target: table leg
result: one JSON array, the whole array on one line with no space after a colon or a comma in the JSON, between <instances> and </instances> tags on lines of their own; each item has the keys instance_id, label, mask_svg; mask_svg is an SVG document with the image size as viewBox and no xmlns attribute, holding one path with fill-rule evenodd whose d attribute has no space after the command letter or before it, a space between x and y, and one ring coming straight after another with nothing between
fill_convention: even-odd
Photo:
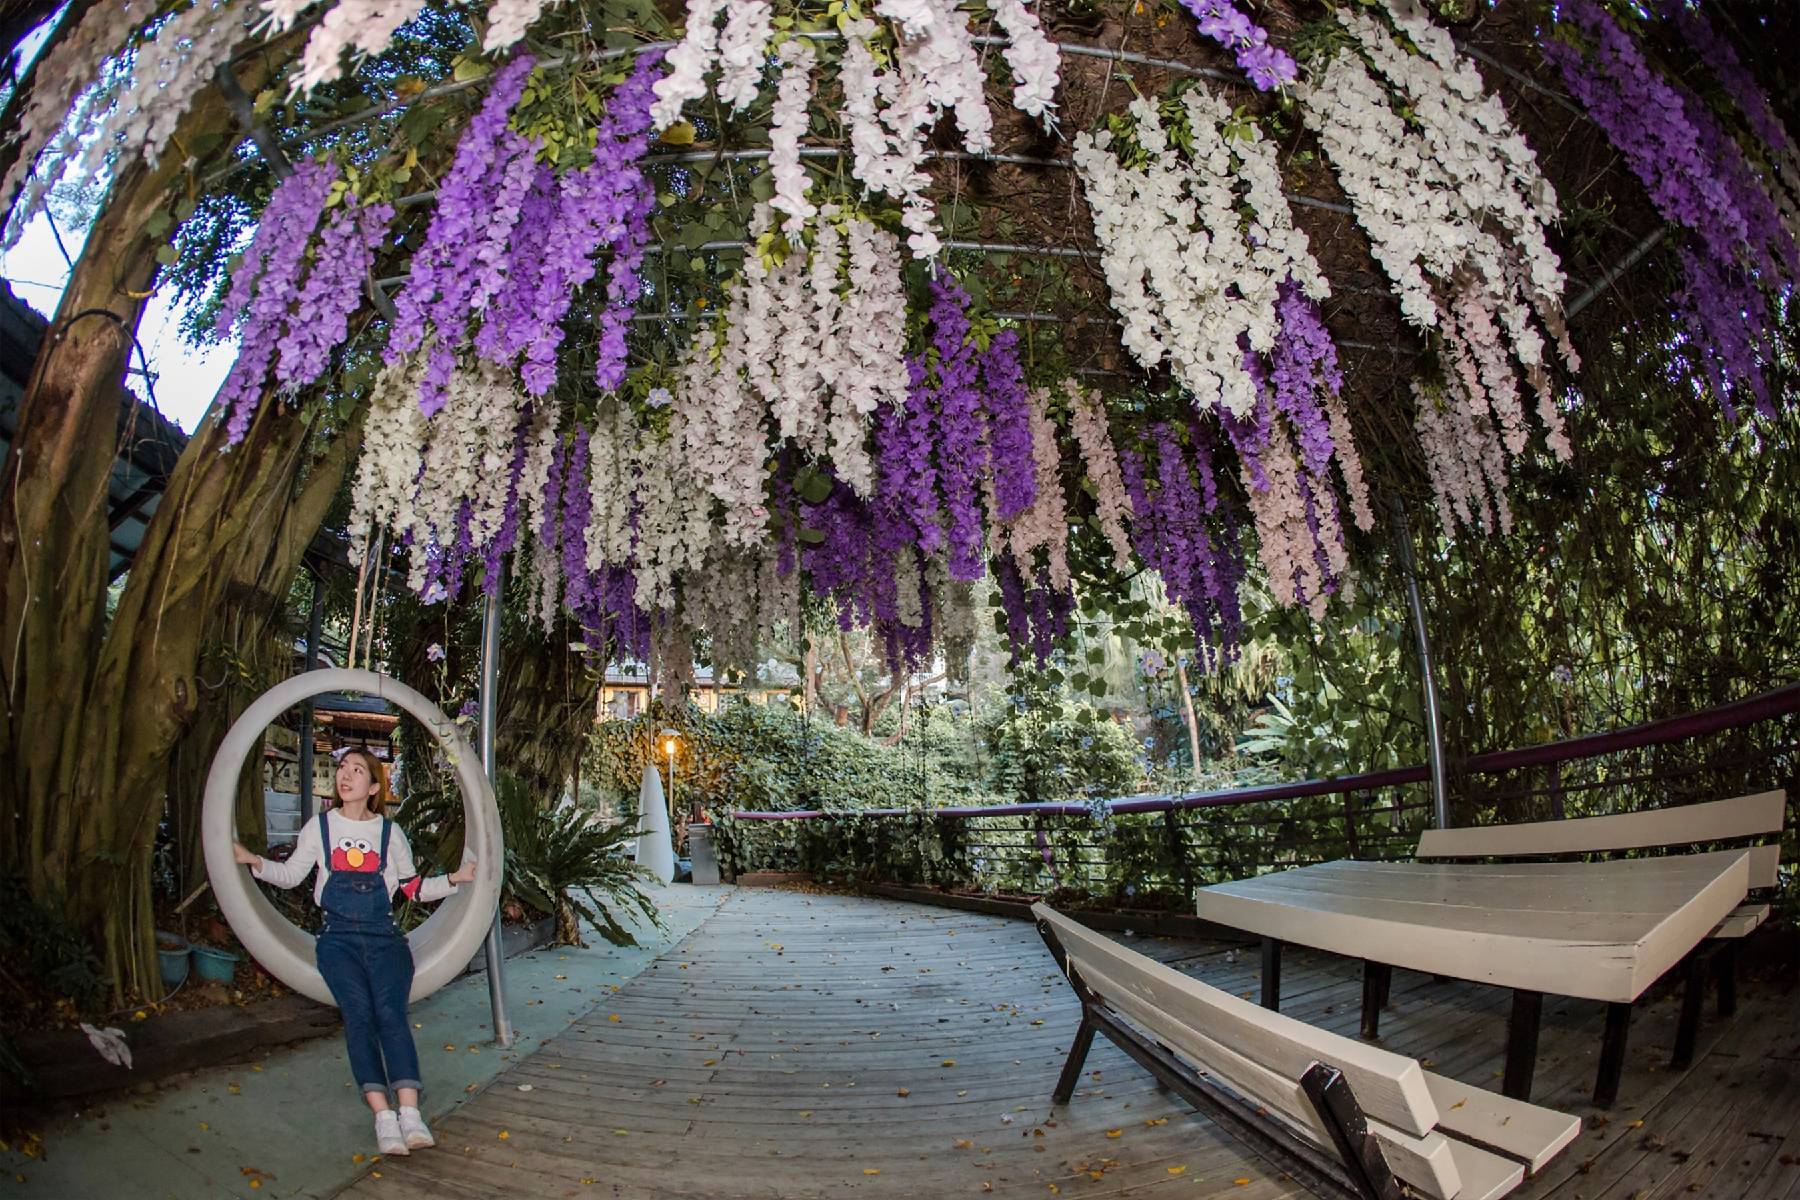
<instances>
[{"instance_id":1,"label":"table leg","mask_svg":"<svg viewBox=\"0 0 1800 1200\"><path fill-rule=\"evenodd\" d=\"M1365 960L1363 964L1363 982L1361 1028L1361 1036L1368 1040L1378 1040L1380 1013L1386 1004L1391 983L1392 971L1391 965Z\"/></svg>"},{"instance_id":2,"label":"table leg","mask_svg":"<svg viewBox=\"0 0 1800 1200\"><path fill-rule=\"evenodd\" d=\"M1718 950L1714 958L1718 996L1718 1014L1722 1017L1729 1017L1735 1014L1737 1005L1737 979L1738 941L1732 940Z\"/></svg>"},{"instance_id":3,"label":"table leg","mask_svg":"<svg viewBox=\"0 0 1800 1200\"><path fill-rule=\"evenodd\" d=\"M1541 992L1515 989L1509 1020L1503 1086L1503 1094L1514 1099L1529 1101L1533 1080L1538 1046L1543 997Z\"/></svg>"},{"instance_id":4,"label":"table leg","mask_svg":"<svg viewBox=\"0 0 1800 1200\"><path fill-rule=\"evenodd\" d=\"M1704 952L1697 949L1689 954L1682 966L1683 982L1682 1003L1670 1069L1684 1070L1691 1066L1702 1016L1706 986L1706 966Z\"/></svg>"},{"instance_id":5,"label":"table leg","mask_svg":"<svg viewBox=\"0 0 1800 1200\"><path fill-rule=\"evenodd\" d=\"M1608 1005L1600 1062L1593 1098L1595 1106L1602 1109L1610 1109L1615 1104L1624 1063L1632 1006L1627 1003L1614 1003Z\"/></svg>"},{"instance_id":6,"label":"table leg","mask_svg":"<svg viewBox=\"0 0 1800 1200\"><path fill-rule=\"evenodd\" d=\"M1267 1009L1278 1012L1280 1001L1280 984L1282 943L1279 939L1265 938L1261 944L1261 1005Z\"/></svg>"}]
</instances>

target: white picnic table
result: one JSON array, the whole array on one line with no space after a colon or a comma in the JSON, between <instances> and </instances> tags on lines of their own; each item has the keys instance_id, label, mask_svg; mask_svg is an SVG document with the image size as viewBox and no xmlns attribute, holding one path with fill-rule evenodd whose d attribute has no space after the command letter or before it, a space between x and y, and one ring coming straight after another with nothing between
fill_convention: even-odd
<instances>
[{"instance_id":1,"label":"white picnic table","mask_svg":"<svg viewBox=\"0 0 1800 1200\"><path fill-rule=\"evenodd\" d=\"M1206 887L1195 893L1198 917L1264 938L1264 1005L1279 1006L1279 945L1289 942L1365 960L1374 969L1365 976L1364 1035L1373 1037L1392 966L1515 989L1508 1048L1506 1095L1528 1098L1543 993L1601 1000L1610 1004L1596 1097L1608 1101L1615 1095L1631 1003L1689 952L1746 897L1751 875L1748 851L1726 851L1592 862L1458 863L1335 861Z\"/></svg>"}]
</instances>

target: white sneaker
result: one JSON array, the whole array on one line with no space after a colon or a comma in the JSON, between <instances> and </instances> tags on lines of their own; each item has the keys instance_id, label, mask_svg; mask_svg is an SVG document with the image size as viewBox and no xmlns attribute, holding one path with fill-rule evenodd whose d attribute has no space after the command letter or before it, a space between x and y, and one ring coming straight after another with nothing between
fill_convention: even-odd
<instances>
[{"instance_id":1,"label":"white sneaker","mask_svg":"<svg viewBox=\"0 0 1800 1200\"><path fill-rule=\"evenodd\" d=\"M399 1130L404 1139L405 1146L410 1149L421 1149L435 1147L435 1141L418 1108L409 1106L400 1106L398 1120Z\"/></svg>"},{"instance_id":2,"label":"white sneaker","mask_svg":"<svg viewBox=\"0 0 1800 1200\"><path fill-rule=\"evenodd\" d=\"M399 1115L390 1109L378 1112L375 1117L375 1130L379 1154L385 1156L405 1156L410 1153L408 1141L403 1135Z\"/></svg>"}]
</instances>

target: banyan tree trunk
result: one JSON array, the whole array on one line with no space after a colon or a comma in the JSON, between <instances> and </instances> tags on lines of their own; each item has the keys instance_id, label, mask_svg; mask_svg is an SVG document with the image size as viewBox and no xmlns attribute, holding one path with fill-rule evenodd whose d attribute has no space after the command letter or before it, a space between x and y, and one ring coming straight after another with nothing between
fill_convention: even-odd
<instances>
[{"instance_id":1,"label":"banyan tree trunk","mask_svg":"<svg viewBox=\"0 0 1800 1200\"><path fill-rule=\"evenodd\" d=\"M146 234L147 222L177 194L184 160L172 154L154 172L137 161L123 166L75 268L20 405L18 434L0 481L0 686L5 704L0 730L0 869L20 873L35 898L66 911L92 937L118 996L151 991L156 974L150 899L151 851L166 792L170 749L201 705L197 665L221 596L232 580L281 594L343 474L355 437L341 437L315 459L312 432L291 413L266 404L242 445L223 454L223 429L209 423L190 441L148 526L115 613L107 616L108 476L120 443L121 382L161 240ZM237 143L237 132L224 101L209 90L183 119L176 135L205 168ZM255 90L267 79L267 55L245 69L245 87Z\"/></svg>"}]
</instances>

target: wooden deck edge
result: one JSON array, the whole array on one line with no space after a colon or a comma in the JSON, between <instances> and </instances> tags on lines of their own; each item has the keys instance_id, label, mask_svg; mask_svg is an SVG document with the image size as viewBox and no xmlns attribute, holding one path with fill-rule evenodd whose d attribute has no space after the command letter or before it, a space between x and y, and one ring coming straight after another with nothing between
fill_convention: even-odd
<instances>
[{"instance_id":1,"label":"wooden deck edge","mask_svg":"<svg viewBox=\"0 0 1800 1200\"><path fill-rule=\"evenodd\" d=\"M1143 910L1079 910L1066 910L1067 915L1090 928L1107 932L1122 932L1218 940L1248 944L1255 940L1242 932L1189 914ZM948 892L935 889L900 885L872 883L861 885L861 892L883 898L1030 921L1032 901Z\"/></svg>"}]
</instances>

